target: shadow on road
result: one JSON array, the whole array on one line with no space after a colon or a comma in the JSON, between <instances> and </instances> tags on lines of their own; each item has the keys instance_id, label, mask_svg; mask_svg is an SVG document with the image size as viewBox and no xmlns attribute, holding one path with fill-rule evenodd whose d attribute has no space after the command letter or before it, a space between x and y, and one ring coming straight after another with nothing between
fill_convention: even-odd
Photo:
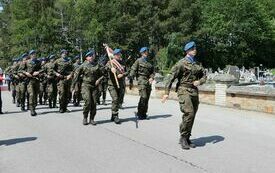
<instances>
[{"instance_id":1,"label":"shadow on road","mask_svg":"<svg viewBox=\"0 0 275 173\"><path fill-rule=\"evenodd\" d=\"M138 107L136 106L126 106L121 109L133 109ZM111 109L111 107L101 107L99 108L96 109L99 110Z\"/></svg>"},{"instance_id":2,"label":"shadow on road","mask_svg":"<svg viewBox=\"0 0 275 173\"><path fill-rule=\"evenodd\" d=\"M10 145L14 145L18 143L28 142L33 141L37 139L37 137L27 137L23 138L17 138L5 140L0 140L0 146L3 145L9 146Z\"/></svg>"},{"instance_id":3,"label":"shadow on road","mask_svg":"<svg viewBox=\"0 0 275 173\"><path fill-rule=\"evenodd\" d=\"M211 143L214 144L219 142L224 141L225 138L221 136L217 135L215 135L213 136L202 137L195 139L191 140L196 146L201 147L205 146L207 143Z\"/></svg>"},{"instance_id":4,"label":"shadow on road","mask_svg":"<svg viewBox=\"0 0 275 173\"><path fill-rule=\"evenodd\" d=\"M149 116L149 120L151 120L163 118L168 118L172 116L171 114L165 114L163 115L157 115ZM136 117L131 117L127 118L121 119L121 123L129 122L131 121L136 122ZM114 123L110 120L100 120L102 121L97 121L97 124ZM147 120L138 120L141 121L149 121Z\"/></svg>"},{"instance_id":5,"label":"shadow on road","mask_svg":"<svg viewBox=\"0 0 275 173\"><path fill-rule=\"evenodd\" d=\"M20 110L18 111L8 111L4 112L3 116L4 115L7 114L11 114L24 113L24 112Z\"/></svg>"}]
</instances>

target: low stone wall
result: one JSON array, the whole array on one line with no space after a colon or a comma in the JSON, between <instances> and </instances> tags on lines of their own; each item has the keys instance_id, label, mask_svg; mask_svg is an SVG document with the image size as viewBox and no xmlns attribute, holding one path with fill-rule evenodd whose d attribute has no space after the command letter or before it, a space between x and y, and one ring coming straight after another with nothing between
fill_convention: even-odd
<instances>
[{"instance_id":1,"label":"low stone wall","mask_svg":"<svg viewBox=\"0 0 275 173\"><path fill-rule=\"evenodd\" d=\"M227 89L223 88L226 86L217 85L214 84L210 85L204 85L199 87L199 98L201 103L213 105L223 106L233 108L257 111L273 114L275 114L275 94L273 94L274 90L255 88L257 89L249 89L244 87L238 86L227 86ZM152 94L151 96L155 98L161 98L164 93L164 87L161 85L155 84L157 85L153 85ZM138 90L135 84L131 91L127 86L126 94L138 95ZM169 99L177 100L177 93L172 90L169 96Z\"/></svg>"}]
</instances>

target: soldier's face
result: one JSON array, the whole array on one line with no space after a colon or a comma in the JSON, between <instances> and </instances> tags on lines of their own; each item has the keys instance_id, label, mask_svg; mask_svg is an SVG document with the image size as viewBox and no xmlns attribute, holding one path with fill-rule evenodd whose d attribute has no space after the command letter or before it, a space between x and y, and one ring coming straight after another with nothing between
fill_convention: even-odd
<instances>
[{"instance_id":1,"label":"soldier's face","mask_svg":"<svg viewBox=\"0 0 275 173\"><path fill-rule=\"evenodd\" d=\"M120 54L116 54L115 57L117 59L121 59L121 54L119 53Z\"/></svg>"},{"instance_id":2,"label":"soldier's face","mask_svg":"<svg viewBox=\"0 0 275 173\"><path fill-rule=\"evenodd\" d=\"M198 53L197 52L196 48L192 48L194 49L191 49L186 53L192 56L194 56Z\"/></svg>"},{"instance_id":3,"label":"soldier's face","mask_svg":"<svg viewBox=\"0 0 275 173\"><path fill-rule=\"evenodd\" d=\"M61 56L63 59L66 55L66 53L62 53Z\"/></svg>"},{"instance_id":4,"label":"soldier's face","mask_svg":"<svg viewBox=\"0 0 275 173\"><path fill-rule=\"evenodd\" d=\"M36 54L34 53L35 54L31 54L30 57L31 59L35 59L36 58Z\"/></svg>"},{"instance_id":5,"label":"soldier's face","mask_svg":"<svg viewBox=\"0 0 275 173\"><path fill-rule=\"evenodd\" d=\"M148 51L146 51L142 53L143 58L144 57L147 57L148 55Z\"/></svg>"},{"instance_id":6,"label":"soldier's face","mask_svg":"<svg viewBox=\"0 0 275 173\"><path fill-rule=\"evenodd\" d=\"M94 60L94 56L89 56L85 58L87 59L86 60L90 62L92 62Z\"/></svg>"}]
</instances>

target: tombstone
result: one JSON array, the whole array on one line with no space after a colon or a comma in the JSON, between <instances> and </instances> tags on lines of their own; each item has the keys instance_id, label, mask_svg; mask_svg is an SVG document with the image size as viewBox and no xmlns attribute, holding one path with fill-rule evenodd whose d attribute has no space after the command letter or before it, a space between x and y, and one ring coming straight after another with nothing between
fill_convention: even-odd
<instances>
[{"instance_id":1,"label":"tombstone","mask_svg":"<svg viewBox=\"0 0 275 173\"><path fill-rule=\"evenodd\" d=\"M240 70L237 66L233 66L229 65L228 67L227 65L227 72L226 70L227 74L233 75L239 82L240 76Z\"/></svg>"}]
</instances>

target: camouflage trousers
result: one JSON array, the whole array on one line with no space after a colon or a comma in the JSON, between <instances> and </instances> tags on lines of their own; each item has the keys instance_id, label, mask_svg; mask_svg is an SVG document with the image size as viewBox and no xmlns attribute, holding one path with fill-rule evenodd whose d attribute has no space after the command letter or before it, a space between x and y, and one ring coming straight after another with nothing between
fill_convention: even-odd
<instances>
[{"instance_id":1,"label":"camouflage trousers","mask_svg":"<svg viewBox=\"0 0 275 173\"><path fill-rule=\"evenodd\" d=\"M39 100L40 104L45 104L46 104L47 98L48 100L47 87L47 83L43 81L44 82L40 82L39 95ZM44 100L44 103L43 102Z\"/></svg>"},{"instance_id":2,"label":"camouflage trousers","mask_svg":"<svg viewBox=\"0 0 275 173\"><path fill-rule=\"evenodd\" d=\"M21 106L22 109L25 109L25 102L27 99L27 107L29 107L29 95L27 91L27 86L29 85L25 82L19 82L18 87L19 85L19 91L18 93Z\"/></svg>"},{"instance_id":3,"label":"camouflage trousers","mask_svg":"<svg viewBox=\"0 0 275 173\"><path fill-rule=\"evenodd\" d=\"M73 98L73 103L79 105L79 104L81 100L81 87L82 83L81 82L77 82L75 85L74 89Z\"/></svg>"},{"instance_id":4,"label":"camouflage trousers","mask_svg":"<svg viewBox=\"0 0 275 173\"><path fill-rule=\"evenodd\" d=\"M90 113L90 119L93 120L96 114L96 101L98 92L97 88L89 84L87 84L83 83L82 86L81 92L83 100L84 100L83 110L83 114L84 118L88 118L88 114Z\"/></svg>"},{"instance_id":5,"label":"camouflage trousers","mask_svg":"<svg viewBox=\"0 0 275 173\"><path fill-rule=\"evenodd\" d=\"M20 104L20 93L19 95L20 91L20 86L18 82L15 86L15 95L17 104Z\"/></svg>"},{"instance_id":6,"label":"camouflage trousers","mask_svg":"<svg viewBox=\"0 0 275 173\"><path fill-rule=\"evenodd\" d=\"M57 82L55 81L49 81L47 84L47 91L49 102L49 106L52 107L56 107L57 97Z\"/></svg>"},{"instance_id":7,"label":"camouflage trousers","mask_svg":"<svg viewBox=\"0 0 275 173\"><path fill-rule=\"evenodd\" d=\"M39 81L35 79L32 79L27 86L27 90L29 94L29 106L31 111L34 111L37 105L37 100L39 89Z\"/></svg>"},{"instance_id":8,"label":"camouflage trousers","mask_svg":"<svg viewBox=\"0 0 275 173\"><path fill-rule=\"evenodd\" d=\"M138 114L142 116L145 116L148 110L148 105L151 92L152 88L151 90L151 85L141 85L137 86L139 87L139 93L140 97L138 105Z\"/></svg>"},{"instance_id":9,"label":"camouflage trousers","mask_svg":"<svg viewBox=\"0 0 275 173\"><path fill-rule=\"evenodd\" d=\"M179 128L180 134L181 136L190 137L195 118L195 116L197 112L199 104L199 98L197 94L194 95L189 93L188 94L188 91L178 94L179 103L180 105L180 109L183 114L182 117L182 121Z\"/></svg>"},{"instance_id":10,"label":"camouflage trousers","mask_svg":"<svg viewBox=\"0 0 275 173\"><path fill-rule=\"evenodd\" d=\"M58 90L59 98L60 110L62 110L66 111L67 109L68 102L70 95L71 91L70 93L70 86L71 82L68 80L63 79L65 80L60 80L58 83Z\"/></svg>"},{"instance_id":11,"label":"camouflage trousers","mask_svg":"<svg viewBox=\"0 0 275 173\"><path fill-rule=\"evenodd\" d=\"M98 99L97 99L99 103L100 99L101 95L102 95L104 102L106 99L106 95L108 87L108 83L106 82L101 82L98 88Z\"/></svg>"},{"instance_id":12,"label":"camouflage trousers","mask_svg":"<svg viewBox=\"0 0 275 173\"><path fill-rule=\"evenodd\" d=\"M117 115L119 111L119 105L123 103L123 98L125 91L125 87L124 85L120 85L120 88L115 87L110 85L109 87L108 85L108 89L110 94L112 98L112 113L113 115Z\"/></svg>"}]
</instances>

